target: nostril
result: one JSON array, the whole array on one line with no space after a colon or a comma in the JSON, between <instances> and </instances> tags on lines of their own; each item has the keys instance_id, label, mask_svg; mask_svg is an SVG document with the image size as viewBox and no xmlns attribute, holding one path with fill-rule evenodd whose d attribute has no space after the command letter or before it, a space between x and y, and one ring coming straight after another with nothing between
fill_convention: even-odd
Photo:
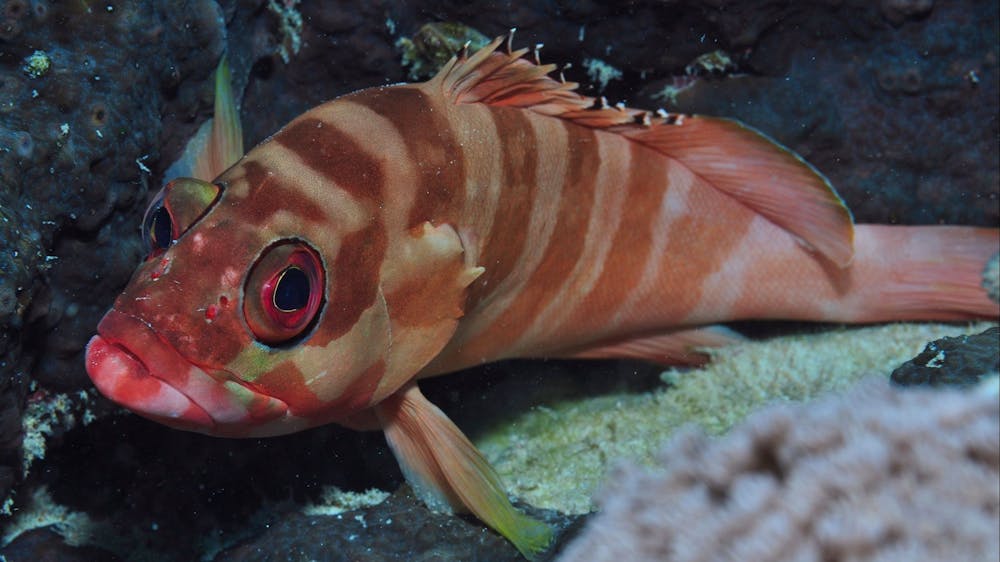
<instances>
[{"instance_id":1,"label":"nostril","mask_svg":"<svg viewBox=\"0 0 1000 562\"><path fill-rule=\"evenodd\" d=\"M163 257L156 266L150 274L150 278L155 281L165 274L169 271L169 267L170 261L168 257Z\"/></svg>"}]
</instances>

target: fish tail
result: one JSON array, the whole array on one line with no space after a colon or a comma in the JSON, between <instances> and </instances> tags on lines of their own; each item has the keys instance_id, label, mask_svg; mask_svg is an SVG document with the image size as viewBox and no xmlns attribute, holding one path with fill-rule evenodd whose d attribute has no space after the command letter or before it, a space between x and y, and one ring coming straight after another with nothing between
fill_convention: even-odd
<instances>
[{"instance_id":1,"label":"fish tail","mask_svg":"<svg viewBox=\"0 0 1000 562\"><path fill-rule=\"evenodd\" d=\"M1000 305L990 296L991 286L995 287L1000 248L1000 229L954 226L903 226L859 225L856 231L856 257L851 267L852 291L847 297L848 304L846 321L865 322L899 320L963 320L983 318L997 320L1000 315Z\"/></svg>"}]
</instances>

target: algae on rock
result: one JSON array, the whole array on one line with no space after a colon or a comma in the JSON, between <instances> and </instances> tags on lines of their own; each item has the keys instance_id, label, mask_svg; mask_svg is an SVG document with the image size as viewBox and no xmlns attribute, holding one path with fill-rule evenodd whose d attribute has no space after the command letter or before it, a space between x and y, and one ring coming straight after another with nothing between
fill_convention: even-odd
<instances>
[{"instance_id":1,"label":"algae on rock","mask_svg":"<svg viewBox=\"0 0 1000 562\"><path fill-rule=\"evenodd\" d=\"M984 329L986 325L895 324L872 327L835 329L827 332L775 338L767 341L749 342L712 351L713 361L702 368L685 372L669 370L662 376L667 384L651 392L639 394L624 393L542 405L474 440L500 474L511 494L538 507L557 509L569 513L583 513L592 510L591 496L617 459L628 459L650 465L664 442L681 426L693 423L718 436L752 412L772 402L805 401L830 392L843 391L865 375L877 373L887 376L892 369L919 352L928 340Z\"/></svg>"}]
</instances>

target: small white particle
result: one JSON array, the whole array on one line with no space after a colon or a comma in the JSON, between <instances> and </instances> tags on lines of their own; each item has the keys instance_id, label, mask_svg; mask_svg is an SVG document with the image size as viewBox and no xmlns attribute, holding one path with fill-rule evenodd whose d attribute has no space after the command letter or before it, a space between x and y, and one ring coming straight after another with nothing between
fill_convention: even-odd
<instances>
[{"instance_id":1,"label":"small white particle","mask_svg":"<svg viewBox=\"0 0 1000 562\"><path fill-rule=\"evenodd\" d=\"M944 350L940 350L931 360L927 362L926 366L929 368L940 368L944 363L945 357L946 359L946 354Z\"/></svg>"}]
</instances>

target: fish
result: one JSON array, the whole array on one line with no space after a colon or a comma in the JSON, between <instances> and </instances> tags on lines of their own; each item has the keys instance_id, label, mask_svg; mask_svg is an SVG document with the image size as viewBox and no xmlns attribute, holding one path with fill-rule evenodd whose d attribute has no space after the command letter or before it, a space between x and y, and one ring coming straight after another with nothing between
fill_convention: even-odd
<instances>
[{"instance_id":1,"label":"fish","mask_svg":"<svg viewBox=\"0 0 1000 562\"><path fill-rule=\"evenodd\" d=\"M553 541L552 529L513 506L497 473L457 426L419 391L419 380L506 358L637 358L661 364L699 364L709 359L703 350L740 340L724 323L744 319L781 319L852 323L916 320L998 319L1000 309L980 285L983 267L1000 249L1000 229L983 227L858 225L826 177L793 152L744 124L725 118L645 111L587 96L506 37L499 37L474 54L464 48L427 82L374 87L345 95L308 110L244 155L231 125L214 125L212 147L229 140L187 178L173 179L153 200L142 223L148 255L100 323L86 350L86 370L100 393L137 414L175 428L226 437L276 436L334 422L357 430L382 430L408 482L432 510L470 512L510 541L528 559L538 558Z\"/></svg>"}]
</instances>

